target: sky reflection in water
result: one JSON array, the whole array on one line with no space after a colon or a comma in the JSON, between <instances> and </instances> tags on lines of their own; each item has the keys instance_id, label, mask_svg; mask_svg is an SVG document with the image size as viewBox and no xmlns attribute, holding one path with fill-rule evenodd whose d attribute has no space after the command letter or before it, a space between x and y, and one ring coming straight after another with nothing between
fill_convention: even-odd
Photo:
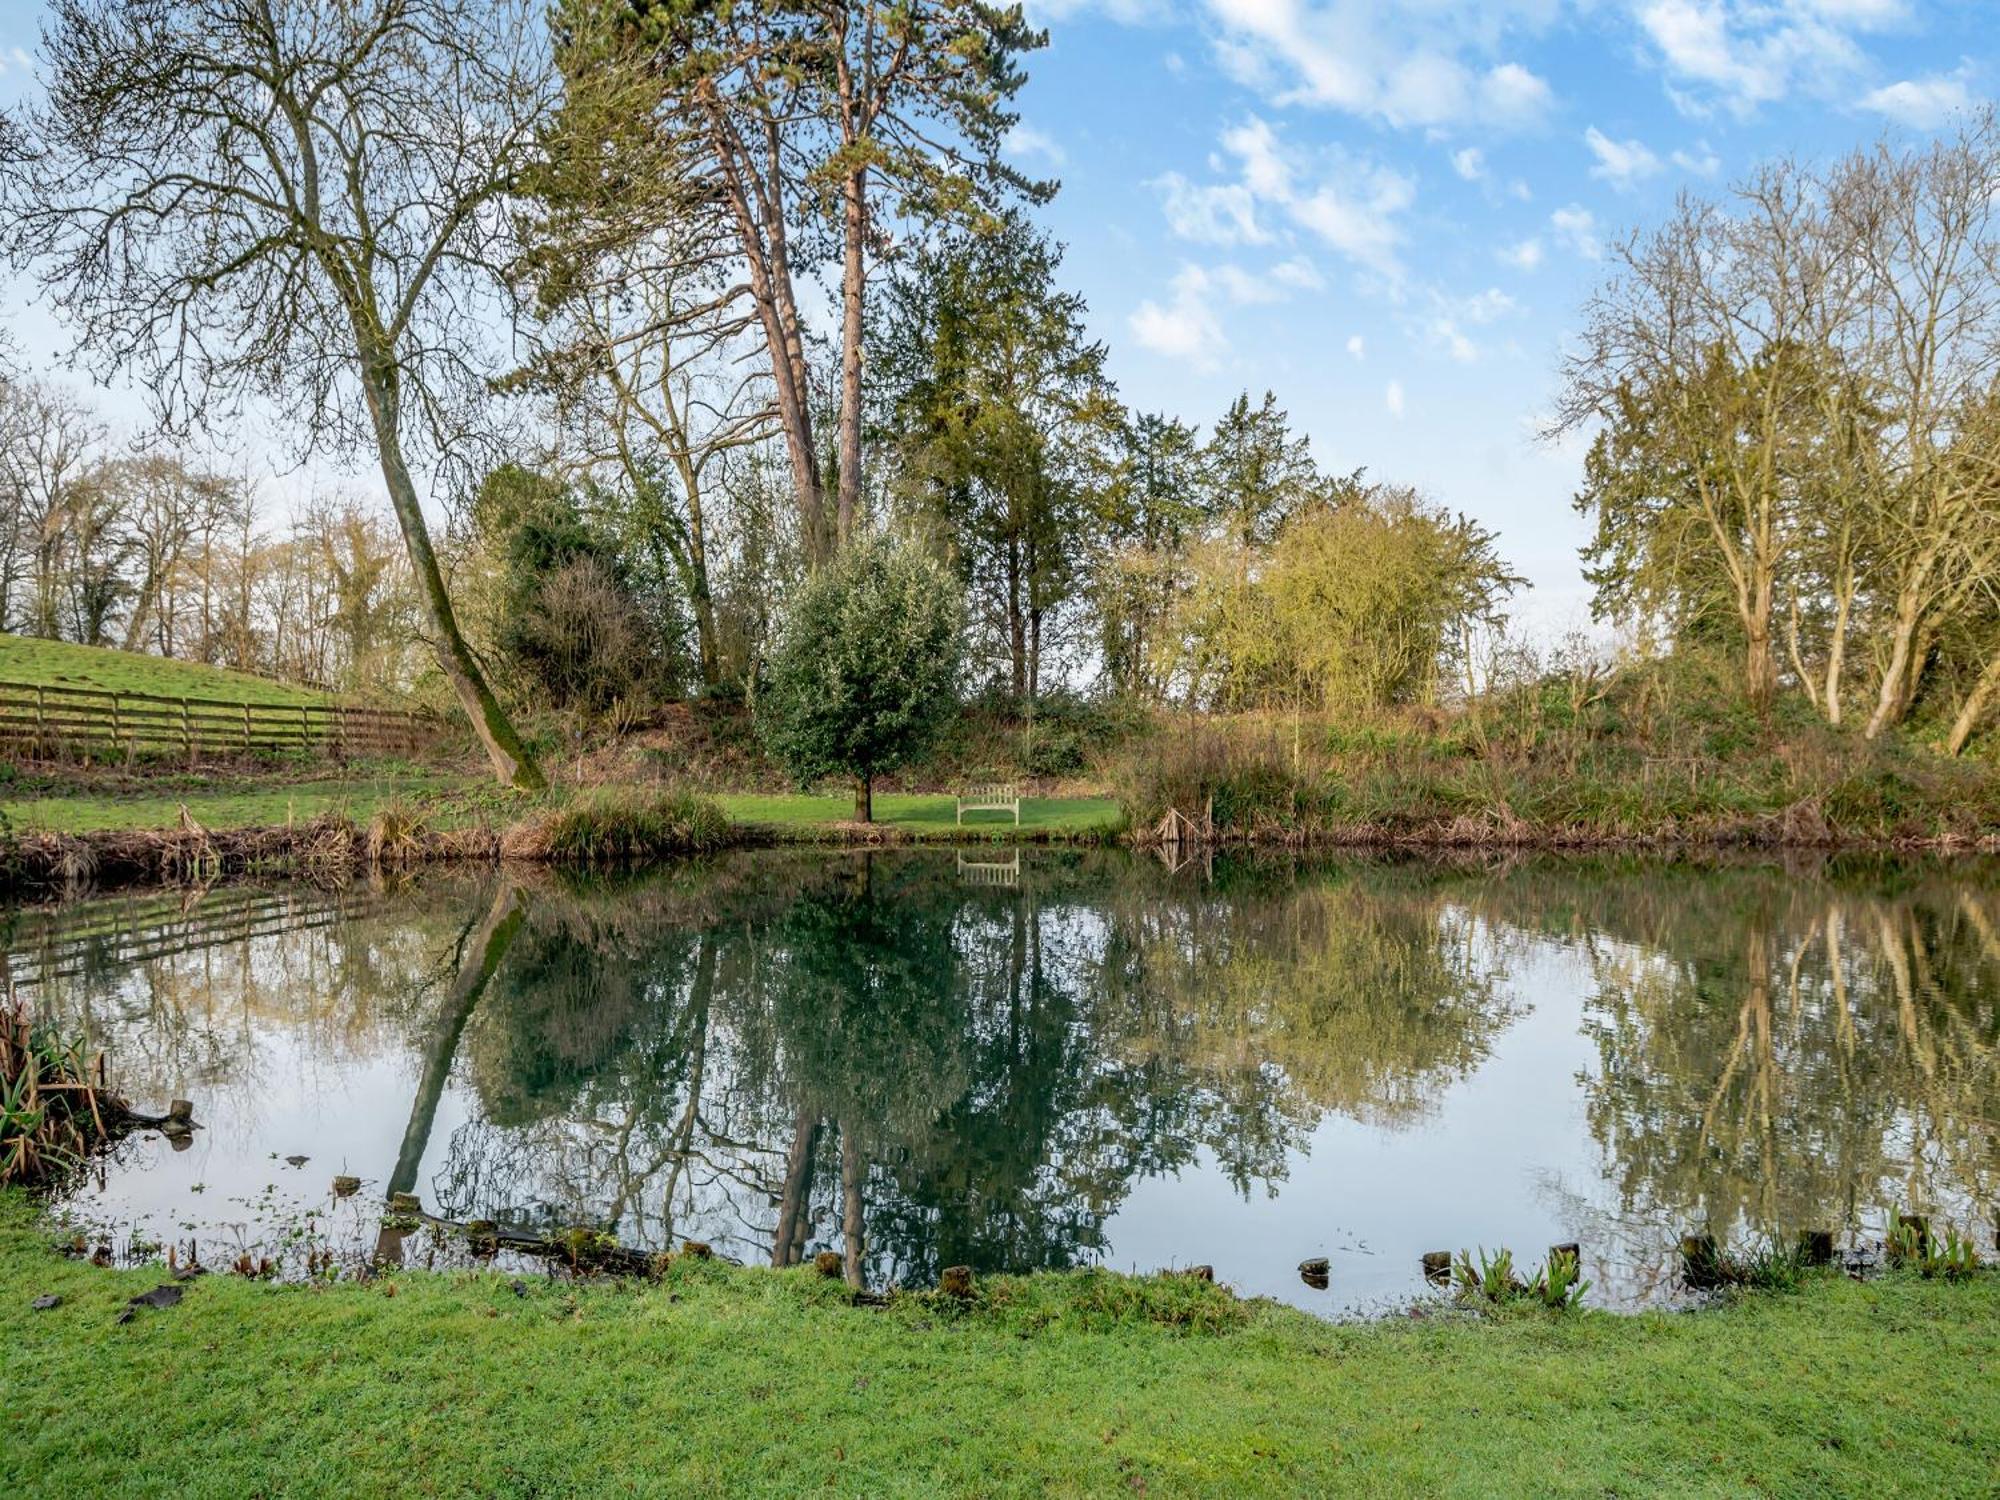
<instances>
[{"instance_id":1,"label":"sky reflection in water","mask_svg":"<svg viewBox=\"0 0 2000 1500\"><path fill-rule=\"evenodd\" d=\"M1420 1291L1422 1251L1505 1245L1532 1261L1552 1242L1581 1240L1594 1304L1629 1307L1669 1295L1673 1244L1693 1228L1745 1241L1813 1226L1876 1235L1891 1205L1915 1204L1988 1237L2000 1142L2000 900L1982 866L1687 867L1592 861L1467 865L1247 860L1172 873L1125 853L765 852L691 865L615 886L548 879L427 878L389 890L234 889L110 899L0 918L15 985L90 1033L135 1099L194 1098L202 1128L183 1152L152 1136L131 1141L75 1194L77 1212L130 1233L304 1258L287 1226L353 1257L372 1247L384 1195L414 1189L435 1213L539 1228L594 1223L640 1246L700 1238L745 1261L789 1263L832 1248L870 1285L928 1283L945 1264L1016 1270L1097 1262L1125 1270L1207 1263L1237 1289L1331 1312L1386 1306ZM1298 1261L1331 1258L1330 1290L1305 1286ZM331 1201L335 1173L365 1179L355 1199Z\"/></svg>"}]
</instances>

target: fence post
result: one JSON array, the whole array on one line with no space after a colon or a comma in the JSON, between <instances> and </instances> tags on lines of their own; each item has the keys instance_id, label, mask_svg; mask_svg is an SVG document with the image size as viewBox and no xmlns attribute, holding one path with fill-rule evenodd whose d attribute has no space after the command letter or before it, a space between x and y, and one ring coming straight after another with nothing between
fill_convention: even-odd
<instances>
[{"instance_id":1,"label":"fence post","mask_svg":"<svg viewBox=\"0 0 2000 1500\"><path fill-rule=\"evenodd\" d=\"M38 684L35 689L35 718L36 728L35 739L36 753L38 757L46 755L47 751L44 715L44 688Z\"/></svg>"},{"instance_id":2,"label":"fence post","mask_svg":"<svg viewBox=\"0 0 2000 1500\"><path fill-rule=\"evenodd\" d=\"M249 703L245 701L242 705L243 747L246 752L250 751L252 742L251 719L251 711Z\"/></svg>"},{"instance_id":3,"label":"fence post","mask_svg":"<svg viewBox=\"0 0 2000 1500\"><path fill-rule=\"evenodd\" d=\"M190 765L194 760L194 750L189 703L185 696L179 700L180 706L181 727L184 745L184 753Z\"/></svg>"}]
</instances>

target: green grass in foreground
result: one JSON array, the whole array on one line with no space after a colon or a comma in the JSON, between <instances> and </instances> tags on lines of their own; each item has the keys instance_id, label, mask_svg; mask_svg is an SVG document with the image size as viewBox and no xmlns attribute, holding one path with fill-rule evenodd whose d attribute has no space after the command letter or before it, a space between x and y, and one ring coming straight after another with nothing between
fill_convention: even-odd
<instances>
[{"instance_id":1,"label":"green grass in foreground","mask_svg":"<svg viewBox=\"0 0 2000 1500\"><path fill-rule=\"evenodd\" d=\"M327 701L327 694L237 671L116 650L0 633L0 681L179 697L204 697L229 701L284 705Z\"/></svg>"},{"instance_id":2,"label":"green grass in foreground","mask_svg":"<svg viewBox=\"0 0 2000 1500\"><path fill-rule=\"evenodd\" d=\"M715 798L733 820L752 825L797 830L850 820L853 813L852 796L838 795L721 794ZM1123 827L1118 802L1106 797L1024 798L1021 808L1020 833L1109 834ZM874 821L903 831L934 836L951 836L960 832L955 823L955 800L951 795L878 793L873 800ZM966 814L963 834L1006 839L1016 834L1011 813L983 811Z\"/></svg>"},{"instance_id":3,"label":"green grass in foreground","mask_svg":"<svg viewBox=\"0 0 2000 1500\"><path fill-rule=\"evenodd\" d=\"M1965 1284L1824 1279L1797 1296L1764 1296L1700 1314L1334 1326L1277 1307L1232 1308L1213 1287L1085 1274L993 1283L1002 1303L957 1316L912 1299L886 1310L853 1309L809 1270L780 1273L678 1261L662 1285L529 1283L517 1297L504 1276L403 1274L375 1283L287 1289L215 1274L192 1283L181 1306L114 1323L126 1299L160 1282L159 1272L104 1272L54 1256L24 1199L0 1195L0 1493L223 1496L247 1494L1011 1494L1726 1495L1992 1494L2000 1439L2000 1276ZM29 1308L45 1292L65 1299L50 1312Z\"/></svg>"}]
</instances>

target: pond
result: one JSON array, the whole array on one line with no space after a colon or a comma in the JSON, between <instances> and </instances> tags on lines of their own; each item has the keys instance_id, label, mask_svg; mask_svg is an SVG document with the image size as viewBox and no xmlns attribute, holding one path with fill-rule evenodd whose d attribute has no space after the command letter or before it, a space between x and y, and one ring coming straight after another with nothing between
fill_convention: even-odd
<instances>
[{"instance_id":1,"label":"pond","mask_svg":"<svg viewBox=\"0 0 2000 1500\"><path fill-rule=\"evenodd\" d=\"M486 872L332 891L257 885L95 900L0 917L10 983L106 1049L114 1084L146 1108L190 1097L200 1127L190 1140L132 1137L73 1187L66 1209L126 1250L193 1240L209 1265L249 1250L298 1275L309 1251L356 1263L374 1253L386 1195L414 1191L434 1215L538 1230L590 1223L642 1248L698 1239L749 1263L840 1253L869 1286L930 1284L947 1265L1014 1271L1088 1264L1143 1270L1207 1263L1230 1286L1331 1314L1389 1308L1421 1292L1424 1251L1506 1246L1533 1262L1553 1243L1580 1241L1593 1305L1629 1308L1674 1299L1678 1238L1703 1229L1740 1244L1824 1227L1844 1242L1879 1236L1892 1207L1917 1207L1990 1241L2000 1153L2000 903L1989 866L1960 864L1218 859L1177 870L1123 851L748 852L610 884ZM1301 1260L1331 1261L1324 1290L1301 1279Z\"/></svg>"}]
</instances>

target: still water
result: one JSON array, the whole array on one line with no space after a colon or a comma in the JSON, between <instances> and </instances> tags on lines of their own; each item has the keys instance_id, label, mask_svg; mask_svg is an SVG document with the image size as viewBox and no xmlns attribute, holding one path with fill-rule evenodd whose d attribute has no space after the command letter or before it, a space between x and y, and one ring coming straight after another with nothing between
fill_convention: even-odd
<instances>
[{"instance_id":1,"label":"still water","mask_svg":"<svg viewBox=\"0 0 2000 1500\"><path fill-rule=\"evenodd\" d=\"M947 1264L1014 1270L1089 1264L1141 1270L1206 1263L1236 1289L1331 1313L1387 1308L1420 1292L1423 1251L1505 1245L1532 1262L1553 1242L1580 1241L1593 1304L1624 1308L1672 1298L1676 1240L1700 1228L1741 1243L1821 1227L1854 1242L1878 1235L1892 1206L1918 1207L1991 1243L2000 1145L2000 890L1981 865L1338 862L1247 860L1172 870L1128 853L764 852L677 867L618 885L487 874L337 891L257 887L109 899L0 916L10 983L106 1049L114 1083L143 1107L190 1097L200 1126L190 1143L136 1136L76 1187L69 1210L127 1245L195 1240L209 1264L249 1249L296 1273L309 1249L368 1255L388 1192L416 1191L434 1214L538 1229L590 1223L649 1248L696 1237L743 1261L792 1263L827 1248L851 1258L870 1286L927 1284ZM1299 1261L1329 1258L1329 1288L1305 1285ZM336 1173L363 1179L352 1198L332 1196Z\"/></svg>"}]
</instances>

